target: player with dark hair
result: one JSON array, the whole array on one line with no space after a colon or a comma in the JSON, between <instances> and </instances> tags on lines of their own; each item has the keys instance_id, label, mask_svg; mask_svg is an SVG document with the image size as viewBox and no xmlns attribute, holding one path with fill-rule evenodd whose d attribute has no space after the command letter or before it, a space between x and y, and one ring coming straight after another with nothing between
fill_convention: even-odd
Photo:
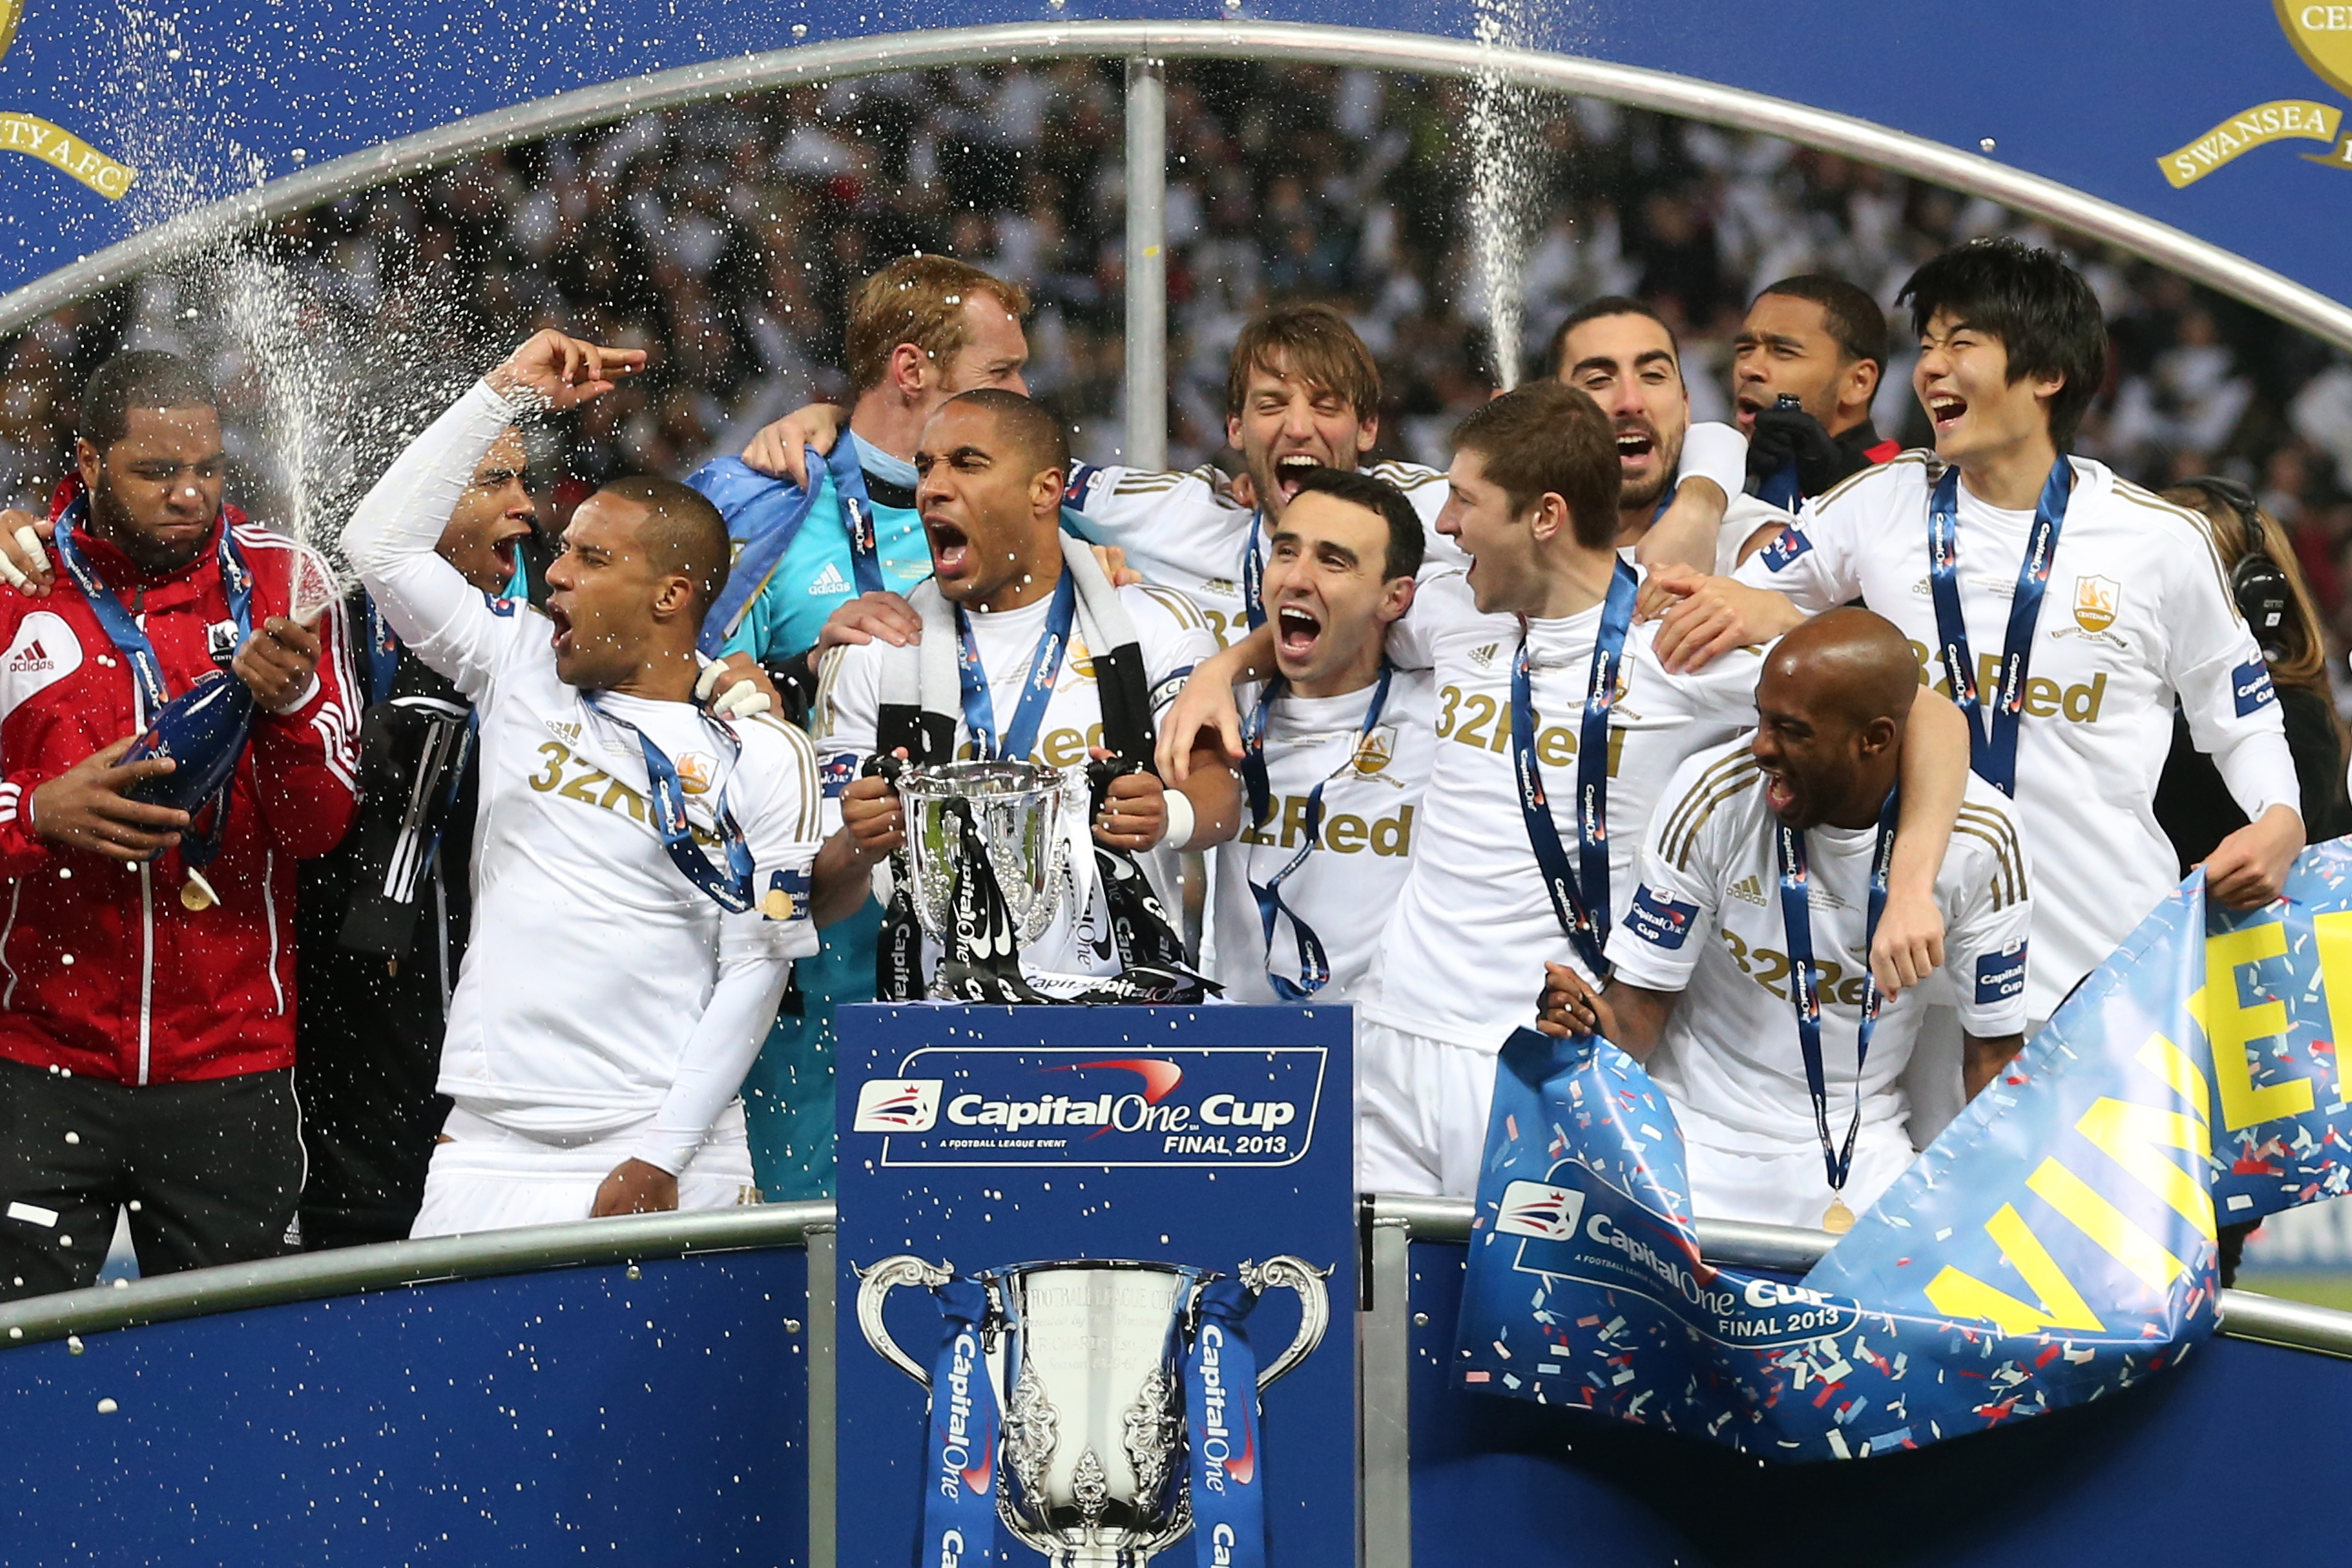
<instances>
[{"instance_id":1,"label":"player with dark hair","mask_svg":"<svg viewBox=\"0 0 2352 1568\"><path fill-rule=\"evenodd\" d=\"M143 1272L268 1258L287 1245L301 1184L302 1154L294 1090L296 862L331 849L353 816L357 710L341 609L319 558L286 536L251 525L223 496L227 464L215 394L189 364L169 354L137 352L107 362L85 387L76 469L53 500L57 560L41 596L0 595L0 870L13 889L0 956L8 974L0 1027L0 1298L94 1284L123 1206ZM140 796L173 762L121 760L160 710L204 684L241 681L259 710L225 791L191 813Z\"/></svg>"},{"instance_id":2,"label":"player with dark hair","mask_svg":"<svg viewBox=\"0 0 2352 1568\"><path fill-rule=\"evenodd\" d=\"M1748 437L1748 465L1760 500L1792 511L1804 497L1821 494L1851 475L1897 454L1897 444L1878 437L1870 411L1885 372L1887 331L1884 312L1867 292L1843 279L1818 273L1776 280L1755 296L1734 342L1732 385L1737 424ZM1778 405L1783 395L1796 398L1795 408Z\"/></svg>"},{"instance_id":3,"label":"player with dark hair","mask_svg":"<svg viewBox=\"0 0 2352 1568\"><path fill-rule=\"evenodd\" d=\"M2026 991L2028 1017L2036 1028L2174 885L2177 866L2152 809L2178 704L2249 821L2203 858L2209 893L2230 908L2256 908L2276 897L2305 839L2298 786L2270 676L2220 567L2210 519L2171 504L2066 449L2100 383L2105 327L2089 284L2056 255L1999 237L1963 245L1923 265L1904 289L1921 348L1913 386L1932 424L1936 446L1866 469L1809 504L1803 521L1741 565L1736 581L1709 579L1668 614L1658 645L1673 665L1692 667L1858 598L1905 632L1920 681L1953 694L1969 718L1976 771L2015 800L2032 859L2042 868Z\"/></svg>"},{"instance_id":4,"label":"player with dark hair","mask_svg":"<svg viewBox=\"0 0 2352 1568\"><path fill-rule=\"evenodd\" d=\"M1265 584L1276 676L1240 695L1248 820L1237 838L1214 849L1217 975L1230 1001L1352 1002L1368 980L1387 918L1404 880L1433 747L1432 672L1400 668L1385 654L1388 629L1409 610L1423 560L1423 522L1402 493L1370 475L1320 468L1301 474L1270 540Z\"/></svg>"},{"instance_id":5,"label":"player with dark hair","mask_svg":"<svg viewBox=\"0 0 2352 1568\"><path fill-rule=\"evenodd\" d=\"M604 348L542 331L464 396L393 465L345 528L344 547L394 630L425 663L451 679L480 715L475 929L451 1005L439 1089L455 1101L434 1153L414 1235L427 1235L748 1201L755 1192L737 1091L774 1014L794 959L815 950L813 913L841 872L819 858L815 759L803 735L759 716L733 720L698 703L698 633L728 577L729 541L719 511L693 489L658 479L616 480L580 504L565 531L544 611L486 596L434 549L453 506L484 453L524 412L574 408L643 367L644 353Z\"/></svg>"}]
</instances>

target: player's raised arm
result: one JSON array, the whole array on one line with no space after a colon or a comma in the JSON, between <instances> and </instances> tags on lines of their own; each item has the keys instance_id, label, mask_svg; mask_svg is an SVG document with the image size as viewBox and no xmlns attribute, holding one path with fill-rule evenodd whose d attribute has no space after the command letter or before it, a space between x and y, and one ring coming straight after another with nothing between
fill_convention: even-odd
<instances>
[{"instance_id":1,"label":"player's raised arm","mask_svg":"<svg viewBox=\"0 0 2352 1568\"><path fill-rule=\"evenodd\" d=\"M435 548L481 458L503 431L527 411L564 411L606 391L644 365L644 351L605 349L549 331L538 333L463 396L400 456L355 511L341 535L345 552L396 632L419 657L474 695L488 678L499 629L506 622Z\"/></svg>"}]
</instances>

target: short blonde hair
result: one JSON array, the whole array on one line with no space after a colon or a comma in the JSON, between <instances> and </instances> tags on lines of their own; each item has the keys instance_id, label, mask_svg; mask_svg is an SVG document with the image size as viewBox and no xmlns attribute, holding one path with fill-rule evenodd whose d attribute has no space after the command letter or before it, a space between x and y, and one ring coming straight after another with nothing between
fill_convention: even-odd
<instances>
[{"instance_id":1,"label":"short blonde hair","mask_svg":"<svg viewBox=\"0 0 2352 1568\"><path fill-rule=\"evenodd\" d=\"M893 352L900 343L912 343L942 367L966 346L964 304L974 294L994 298L1015 319L1026 315L1031 304L1025 289L952 258L918 253L897 259L864 281L853 298L845 335L845 353L854 393L862 394L885 381Z\"/></svg>"}]
</instances>

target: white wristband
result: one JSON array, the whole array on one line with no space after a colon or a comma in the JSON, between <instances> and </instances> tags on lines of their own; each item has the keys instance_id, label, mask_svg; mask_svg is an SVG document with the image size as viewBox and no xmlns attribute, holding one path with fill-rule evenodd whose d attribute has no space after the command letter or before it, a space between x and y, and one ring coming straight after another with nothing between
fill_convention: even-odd
<instances>
[{"instance_id":1,"label":"white wristband","mask_svg":"<svg viewBox=\"0 0 2352 1568\"><path fill-rule=\"evenodd\" d=\"M1181 849L1191 841L1196 827L1196 814L1192 803L1180 790L1169 789L1163 793L1168 826L1161 841L1162 847L1173 849Z\"/></svg>"},{"instance_id":2,"label":"white wristband","mask_svg":"<svg viewBox=\"0 0 2352 1568\"><path fill-rule=\"evenodd\" d=\"M1742 494L1746 477L1747 439L1735 426L1710 422L1692 424L1687 429L1678 466L1676 484L1692 478L1708 478L1723 489L1727 499Z\"/></svg>"}]
</instances>

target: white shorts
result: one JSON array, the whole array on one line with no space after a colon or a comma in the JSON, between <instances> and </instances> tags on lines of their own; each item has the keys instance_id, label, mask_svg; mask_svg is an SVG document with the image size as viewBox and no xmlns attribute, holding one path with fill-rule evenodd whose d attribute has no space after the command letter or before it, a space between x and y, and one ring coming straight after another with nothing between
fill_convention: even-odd
<instances>
[{"instance_id":1,"label":"white shorts","mask_svg":"<svg viewBox=\"0 0 2352 1568\"><path fill-rule=\"evenodd\" d=\"M1475 1197L1498 1059L1496 1051L1463 1046L1402 1032L1360 1017L1356 1028L1358 1181L1360 1191L1372 1194Z\"/></svg>"},{"instance_id":2,"label":"white shorts","mask_svg":"<svg viewBox=\"0 0 2352 1568\"><path fill-rule=\"evenodd\" d=\"M572 1144L550 1142L514 1131L459 1109L453 1109L443 1131L447 1141L436 1145L412 1238L574 1221L588 1218L604 1179L627 1158L643 1128L635 1126ZM743 1109L740 1101L729 1105L677 1181L680 1211L708 1210L761 1202L751 1163Z\"/></svg>"},{"instance_id":3,"label":"white shorts","mask_svg":"<svg viewBox=\"0 0 2352 1568\"><path fill-rule=\"evenodd\" d=\"M1834 1194L1828 1184L1822 1153L1817 1144L1770 1154L1741 1152L1695 1142L1685 1128L1685 1164L1692 1214L1700 1218L1741 1221L1821 1229L1832 1198L1840 1198L1858 1218L1911 1163L1916 1155L1901 1123L1890 1121L1862 1128L1843 1192Z\"/></svg>"}]
</instances>

